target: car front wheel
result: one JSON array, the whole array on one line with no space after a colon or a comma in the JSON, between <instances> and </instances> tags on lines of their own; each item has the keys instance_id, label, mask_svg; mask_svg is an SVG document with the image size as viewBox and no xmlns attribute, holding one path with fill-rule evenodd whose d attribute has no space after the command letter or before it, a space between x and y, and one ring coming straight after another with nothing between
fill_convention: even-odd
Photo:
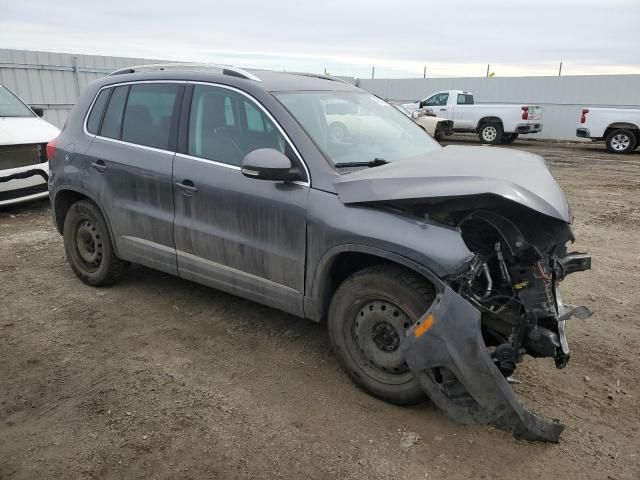
<instances>
[{"instance_id":1,"label":"car front wheel","mask_svg":"<svg viewBox=\"0 0 640 480\"><path fill-rule=\"evenodd\" d=\"M431 284L422 277L399 266L388 264L381 264L366 268L350 276L339 286L332 299L329 311L328 325L330 340L338 361L354 382L373 395L394 404L410 405L424 401L426 397L417 380L406 364L399 346L407 331L430 307L434 299L434 290Z\"/></svg>"},{"instance_id":2,"label":"car front wheel","mask_svg":"<svg viewBox=\"0 0 640 480\"><path fill-rule=\"evenodd\" d=\"M99 208L92 202L88 200L82 200L72 205L66 215L63 229L64 245L67 258L74 273L84 282L93 286L104 286L115 282L127 268L128 263L121 260L116 256L110 237L106 222Z\"/></svg>"}]
</instances>

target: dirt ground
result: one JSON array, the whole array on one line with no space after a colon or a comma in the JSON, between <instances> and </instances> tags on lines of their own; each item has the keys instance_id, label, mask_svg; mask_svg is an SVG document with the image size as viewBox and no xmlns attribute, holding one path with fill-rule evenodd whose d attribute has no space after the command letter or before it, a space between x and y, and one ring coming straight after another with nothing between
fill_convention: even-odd
<instances>
[{"instance_id":1,"label":"dirt ground","mask_svg":"<svg viewBox=\"0 0 640 480\"><path fill-rule=\"evenodd\" d=\"M525 403L547 416L561 419L568 425L559 445L531 444L491 428L460 426L449 420L430 404L407 408L388 405L357 389L340 370L328 344L325 327L201 286L140 267L133 267L125 280L110 288L94 289L79 282L66 263L61 236L53 228L46 201L0 210L0 479L142 478L179 479L219 478L494 479L536 478L585 479L640 479L640 249L640 150L629 156L607 155L603 146L520 142L513 146L542 154L568 195L575 212L576 247L593 254L593 271L574 275L565 282L563 293L567 303L588 305L597 313L586 321L572 320L568 328L573 356L566 370L556 370L551 360L527 360L517 371L522 384L516 387Z\"/></svg>"}]
</instances>

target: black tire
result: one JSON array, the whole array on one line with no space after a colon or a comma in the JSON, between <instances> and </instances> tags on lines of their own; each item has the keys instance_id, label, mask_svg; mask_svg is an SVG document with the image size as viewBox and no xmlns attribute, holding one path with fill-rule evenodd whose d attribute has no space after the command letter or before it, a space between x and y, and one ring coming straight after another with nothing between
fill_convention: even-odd
<instances>
[{"instance_id":1,"label":"black tire","mask_svg":"<svg viewBox=\"0 0 640 480\"><path fill-rule=\"evenodd\" d=\"M116 256L111 240L106 222L99 208L92 202L88 200L82 200L72 205L67 213L64 222L63 233L66 256L73 271L84 283L94 286L102 286L114 283L124 272L129 264Z\"/></svg>"},{"instance_id":2,"label":"black tire","mask_svg":"<svg viewBox=\"0 0 640 480\"><path fill-rule=\"evenodd\" d=\"M503 129L501 124L497 123L486 123L481 125L478 132L478 135L481 143L486 144L496 145L501 143L503 135Z\"/></svg>"},{"instance_id":3,"label":"black tire","mask_svg":"<svg viewBox=\"0 0 640 480\"><path fill-rule=\"evenodd\" d=\"M428 310L435 297L433 286L427 280L413 272L394 264L380 264L366 268L351 275L339 286L332 299L328 316L328 327L330 340L339 363L357 385L377 397L394 404L410 405L422 402L427 398L414 375L407 367L398 348L400 336Z\"/></svg>"},{"instance_id":4,"label":"black tire","mask_svg":"<svg viewBox=\"0 0 640 480\"><path fill-rule=\"evenodd\" d=\"M635 149L637 144L637 139L635 134L633 131L624 129L615 129L608 134L606 138L606 145L607 149L610 153L621 154L629 153Z\"/></svg>"},{"instance_id":5,"label":"black tire","mask_svg":"<svg viewBox=\"0 0 640 480\"><path fill-rule=\"evenodd\" d=\"M512 144L518 138L519 134L518 133L514 133L504 134L503 132L501 143L504 144Z\"/></svg>"},{"instance_id":6,"label":"black tire","mask_svg":"<svg viewBox=\"0 0 640 480\"><path fill-rule=\"evenodd\" d=\"M348 131L345 125L339 122L334 122L329 126L329 130L331 138L336 141L341 142L346 140L348 136Z\"/></svg>"}]
</instances>

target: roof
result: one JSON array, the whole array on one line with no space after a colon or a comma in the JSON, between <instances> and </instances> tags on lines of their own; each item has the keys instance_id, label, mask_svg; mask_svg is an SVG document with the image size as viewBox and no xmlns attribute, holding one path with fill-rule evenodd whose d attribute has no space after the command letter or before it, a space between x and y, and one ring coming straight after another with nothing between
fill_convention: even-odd
<instances>
[{"instance_id":1,"label":"roof","mask_svg":"<svg viewBox=\"0 0 640 480\"><path fill-rule=\"evenodd\" d=\"M170 78L174 80L192 80L203 81L207 80L220 81L220 77L226 77L227 81L231 77L251 82L257 87L269 91L327 90L358 90L355 86L341 79L327 75L293 72L280 72L265 70L244 69L228 65L193 63L173 63L169 64L153 64L127 67L111 73L110 78L115 77L119 80L129 79L130 75L135 75L135 79L151 78L155 80L165 78Z\"/></svg>"}]
</instances>

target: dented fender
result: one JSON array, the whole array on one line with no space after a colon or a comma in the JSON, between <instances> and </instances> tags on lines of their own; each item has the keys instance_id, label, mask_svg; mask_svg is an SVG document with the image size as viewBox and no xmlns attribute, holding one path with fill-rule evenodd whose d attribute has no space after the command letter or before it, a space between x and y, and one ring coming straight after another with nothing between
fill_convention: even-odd
<instances>
[{"instance_id":1,"label":"dented fender","mask_svg":"<svg viewBox=\"0 0 640 480\"><path fill-rule=\"evenodd\" d=\"M431 307L419 321L409 329L401 345L407 364L416 376L421 386L433 402L448 416L457 422L467 424L488 424L514 433L514 437L531 441L558 442L564 426L556 420L549 421L526 409L491 358L487 350L481 334L481 316L478 310L449 287L445 287Z\"/></svg>"}]
</instances>

